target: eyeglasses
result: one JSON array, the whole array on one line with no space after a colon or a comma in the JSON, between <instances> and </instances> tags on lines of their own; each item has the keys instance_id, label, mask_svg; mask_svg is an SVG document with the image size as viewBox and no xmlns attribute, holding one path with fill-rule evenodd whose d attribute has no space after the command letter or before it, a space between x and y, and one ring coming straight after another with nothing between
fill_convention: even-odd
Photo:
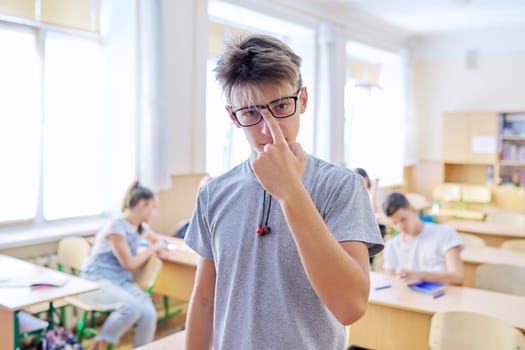
<instances>
[{"instance_id":1,"label":"eyeglasses","mask_svg":"<svg viewBox=\"0 0 525 350\"><path fill-rule=\"evenodd\" d=\"M240 126L245 127L255 126L263 120L262 111L263 109L267 109L271 113L274 118L282 119L290 117L296 113L297 101L301 91L299 88L297 95L293 96L283 97L272 101L265 105L259 105L243 107L232 111L232 112Z\"/></svg>"}]
</instances>

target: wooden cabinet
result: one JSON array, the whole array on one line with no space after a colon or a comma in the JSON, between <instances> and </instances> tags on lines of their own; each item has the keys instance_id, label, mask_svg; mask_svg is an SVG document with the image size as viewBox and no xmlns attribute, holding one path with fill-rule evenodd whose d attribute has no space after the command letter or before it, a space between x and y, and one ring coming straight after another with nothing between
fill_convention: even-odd
<instances>
[{"instance_id":1,"label":"wooden cabinet","mask_svg":"<svg viewBox=\"0 0 525 350\"><path fill-rule=\"evenodd\" d=\"M443 159L444 163L479 164L493 165L497 162L498 122L499 113L493 112L453 112L451 113L445 113L443 120Z\"/></svg>"},{"instance_id":2,"label":"wooden cabinet","mask_svg":"<svg viewBox=\"0 0 525 350\"><path fill-rule=\"evenodd\" d=\"M422 193L432 199L432 191L435 186L445 182L473 184L491 186L492 196L491 206L512 210L525 211L525 112L453 112L443 114L442 160L434 161L423 160L418 164L409 168L405 173L407 191Z\"/></svg>"}]
</instances>

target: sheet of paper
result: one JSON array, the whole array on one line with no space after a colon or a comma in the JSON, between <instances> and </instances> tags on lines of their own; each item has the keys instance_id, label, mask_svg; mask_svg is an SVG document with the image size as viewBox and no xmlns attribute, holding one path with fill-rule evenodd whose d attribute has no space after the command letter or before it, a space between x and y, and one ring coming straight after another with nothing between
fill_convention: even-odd
<instances>
[{"instance_id":1,"label":"sheet of paper","mask_svg":"<svg viewBox=\"0 0 525 350\"><path fill-rule=\"evenodd\" d=\"M497 147L496 137L492 136L473 136L471 140L471 149L472 153L484 154L491 153L496 153Z\"/></svg>"}]
</instances>

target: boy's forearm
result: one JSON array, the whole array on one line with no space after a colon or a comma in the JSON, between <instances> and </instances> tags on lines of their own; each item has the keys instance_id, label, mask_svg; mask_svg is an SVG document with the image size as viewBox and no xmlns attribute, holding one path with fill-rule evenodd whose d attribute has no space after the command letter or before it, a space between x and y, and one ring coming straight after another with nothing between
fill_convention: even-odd
<instances>
[{"instance_id":1,"label":"boy's forearm","mask_svg":"<svg viewBox=\"0 0 525 350\"><path fill-rule=\"evenodd\" d=\"M435 282L452 285L456 285L460 286L464 284L463 283L464 278L463 273L459 272L444 272L440 273L434 272L420 272L420 276L422 280L430 282Z\"/></svg>"},{"instance_id":2,"label":"boy's forearm","mask_svg":"<svg viewBox=\"0 0 525 350\"><path fill-rule=\"evenodd\" d=\"M357 259L349 254L335 238L331 233L317 210L306 190L301 186L289 200L285 199L280 201L282 209L297 246L302 263L308 278L314 290L323 302L342 323L347 324L351 323L360 317L366 308L369 290L368 253L365 249L363 259ZM356 244L363 244L360 242L352 242Z\"/></svg>"},{"instance_id":3,"label":"boy's forearm","mask_svg":"<svg viewBox=\"0 0 525 350\"><path fill-rule=\"evenodd\" d=\"M213 329L213 306L206 305L192 300L189 307L186 325L186 350L207 350L212 349Z\"/></svg>"}]
</instances>

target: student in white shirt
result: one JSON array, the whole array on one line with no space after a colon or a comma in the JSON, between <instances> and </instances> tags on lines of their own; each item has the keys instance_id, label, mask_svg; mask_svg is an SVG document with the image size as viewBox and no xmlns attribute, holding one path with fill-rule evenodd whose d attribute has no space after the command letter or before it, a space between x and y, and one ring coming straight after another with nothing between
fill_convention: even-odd
<instances>
[{"instance_id":1,"label":"student in white shirt","mask_svg":"<svg viewBox=\"0 0 525 350\"><path fill-rule=\"evenodd\" d=\"M463 266L460 256L463 243L455 230L451 227L446 225L423 222L419 217L416 209L410 204L405 196L399 192L391 192L383 203L383 210L394 226L401 233L386 242L384 253L384 270L386 274L395 275L407 284L414 284L424 281L456 285L462 285L464 277Z\"/></svg>"}]
</instances>

